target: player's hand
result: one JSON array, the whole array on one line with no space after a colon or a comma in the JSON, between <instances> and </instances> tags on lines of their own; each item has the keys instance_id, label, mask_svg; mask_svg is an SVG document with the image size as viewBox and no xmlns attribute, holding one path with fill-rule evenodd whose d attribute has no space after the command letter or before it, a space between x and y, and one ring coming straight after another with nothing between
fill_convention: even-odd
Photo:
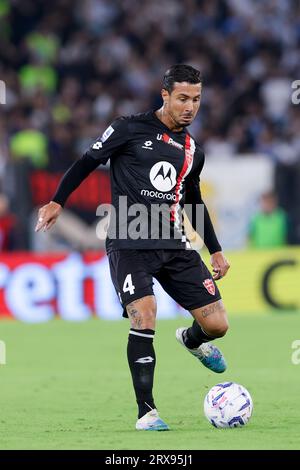
<instances>
[{"instance_id":1,"label":"player's hand","mask_svg":"<svg viewBox=\"0 0 300 470\"><path fill-rule=\"evenodd\" d=\"M221 251L220 251L211 255L211 266L212 264L214 274L213 277L214 280L218 280L225 276L230 266L227 260Z\"/></svg>"},{"instance_id":2,"label":"player's hand","mask_svg":"<svg viewBox=\"0 0 300 470\"><path fill-rule=\"evenodd\" d=\"M39 209L38 216L38 220L35 229L36 233L37 232L41 230L45 231L51 228L55 223L62 210L62 206L59 204L53 201L52 201Z\"/></svg>"}]
</instances>

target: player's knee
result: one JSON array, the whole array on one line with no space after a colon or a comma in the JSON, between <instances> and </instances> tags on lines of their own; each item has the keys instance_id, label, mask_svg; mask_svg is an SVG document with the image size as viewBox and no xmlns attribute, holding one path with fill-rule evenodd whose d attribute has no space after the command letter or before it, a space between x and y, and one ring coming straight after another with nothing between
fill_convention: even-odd
<instances>
[{"instance_id":1,"label":"player's knee","mask_svg":"<svg viewBox=\"0 0 300 470\"><path fill-rule=\"evenodd\" d=\"M155 329L156 311L156 302L154 296L148 296L143 298L139 299L126 307L129 319L131 324L131 328L138 329Z\"/></svg>"},{"instance_id":2,"label":"player's knee","mask_svg":"<svg viewBox=\"0 0 300 470\"><path fill-rule=\"evenodd\" d=\"M229 325L227 319L225 319L221 321L223 322L218 322L218 324L214 325L212 325L209 329L209 331L206 330L207 334L215 338L219 338L225 336L229 328Z\"/></svg>"},{"instance_id":3,"label":"player's knee","mask_svg":"<svg viewBox=\"0 0 300 470\"><path fill-rule=\"evenodd\" d=\"M216 329L214 333L214 336L218 338L225 336L228 330L228 325L224 325L226 324L222 325L217 328Z\"/></svg>"},{"instance_id":4,"label":"player's knee","mask_svg":"<svg viewBox=\"0 0 300 470\"><path fill-rule=\"evenodd\" d=\"M153 329L155 328L156 314L156 309L153 309L151 308L144 311L141 316L142 316L143 329Z\"/></svg>"}]
</instances>

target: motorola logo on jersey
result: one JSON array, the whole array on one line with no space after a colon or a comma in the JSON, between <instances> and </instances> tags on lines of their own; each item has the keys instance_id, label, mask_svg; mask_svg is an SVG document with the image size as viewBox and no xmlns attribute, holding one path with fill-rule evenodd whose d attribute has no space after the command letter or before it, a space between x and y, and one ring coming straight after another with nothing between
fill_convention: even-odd
<instances>
[{"instance_id":1,"label":"motorola logo on jersey","mask_svg":"<svg viewBox=\"0 0 300 470\"><path fill-rule=\"evenodd\" d=\"M151 168L149 176L152 184L158 191L167 192L172 190L176 184L176 179L177 175L175 167L167 161L162 161L157 163Z\"/></svg>"}]
</instances>

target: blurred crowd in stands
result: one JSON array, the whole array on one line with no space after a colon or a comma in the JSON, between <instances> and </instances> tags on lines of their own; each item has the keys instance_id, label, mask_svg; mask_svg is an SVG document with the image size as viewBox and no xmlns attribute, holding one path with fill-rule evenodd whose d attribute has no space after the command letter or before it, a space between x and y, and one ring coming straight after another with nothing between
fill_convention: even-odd
<instances>
[{"instance_id":1,"label":"blurred crowd in stands","mask_svg":"<svg viewBox=\"0 0 300 470\"><path fill-rule=\"evenodd\" d=\"M288 238L290 243L300 243L300 106L291 103L292 82L300 77L300 2L296 0L98 0L0 0L0 79L6 83L6 104L0 107L0 250L32 248L33 244L28 221L33 207L46 202L55 186L47 176L61 174L82 154L93 138L99 135L116 116L136 113L160 106L161 79L166 69L173 63L189 63L202 71L204 83L200 114L189 130L202 145L207 155L220 155L266 154L275 164L275 187L278 203L290 216L292 229ZM94 222L95 205L84 207L74 203L72 213L80 216L87 227ZM42 198L37 198L39 184L49 189ZM79 244L78 249L90 248ZM108 202L104 194L102 202ZM39 175L36 181L34 170Z\"/></svg>"}]
</instances>

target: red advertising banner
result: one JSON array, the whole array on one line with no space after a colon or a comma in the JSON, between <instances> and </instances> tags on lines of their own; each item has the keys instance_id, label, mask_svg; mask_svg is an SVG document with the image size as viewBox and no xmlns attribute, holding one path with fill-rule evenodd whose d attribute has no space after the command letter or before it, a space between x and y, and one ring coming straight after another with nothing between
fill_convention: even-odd
<instances>
[{"instance_id":1,"label":"red advertising banner","mask_svg":"<svg viewBox=\"0 0 300 470\"><path fill-rule=\"evenodd\" d=\"M95 316L110 320L117 320L122 318L122 308L110 278L108 260L105 253L81 253L43 254L22 252L0 254L0 318L14 318L26 322L45 322L57 317L71 321L83 321ZM174 301L156 283L155 291L159 305L159 318L173 318L182 311Z\"/></svg>"},{"instance_id":2,"label":"red advertising banner","mask_svg":"<svg viewBox=\"0 0 300 470\"><path fill-rule=\"evenodd\" d=\"M68 207L75 207L79 209L94 212L96 207L101 203L111 203L110 182L110 176L108 171L104 170L97 170L89 175L89 176L70 197L67 204ZM31 172L30 179L30 187L34 206L39 206L47 203L52 198L63 175L62 173L51 173L41 170L36 170Z\"/></svg>"}]
</instances>

